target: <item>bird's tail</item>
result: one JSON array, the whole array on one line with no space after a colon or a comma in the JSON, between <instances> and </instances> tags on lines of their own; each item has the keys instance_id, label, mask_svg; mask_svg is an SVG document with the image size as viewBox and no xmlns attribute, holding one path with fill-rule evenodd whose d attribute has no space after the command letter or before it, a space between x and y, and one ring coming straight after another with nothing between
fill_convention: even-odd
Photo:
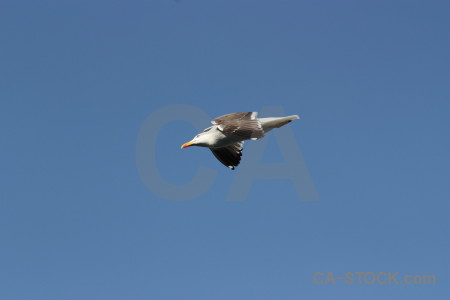
<instances>
[{"instance_id":1,"label":"bird's tail","mask_svg":"<svg viewBox=\"0 0 450 300\"><path fill-rule=\"evenodd\" d=\"M279 128L289 123L293 120L301 118L297 115L291 115L293 116L282 117L262 118L259 119L263 128L264 132L267 132L275 128Z\"/></svg>"}]
</instances>

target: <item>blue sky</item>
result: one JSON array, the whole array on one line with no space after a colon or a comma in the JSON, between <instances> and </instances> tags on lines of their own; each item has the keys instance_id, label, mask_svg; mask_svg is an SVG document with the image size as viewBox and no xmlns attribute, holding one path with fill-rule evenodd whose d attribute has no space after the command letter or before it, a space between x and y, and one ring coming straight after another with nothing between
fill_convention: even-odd
<instances>
[{"instance_id":1,"label":"blue sky","mask_svg":"<svg viewBox=\"0 0 450 300\"><path fill-rule=\"evenodd\" d=\"M450 47L449 1L179 1L1 1L0 9L0 299L339 299L448 299L450 258L449 175ZM194 126L177 120L162 128L156 144L159 171L166 180L179 185L190 181L200 166L216 171L217 179L208 191L194 200L178 202L160 198L143 184L136 167L136 139L143 123L153 111L174 103L196 106L211 117L238 111L256 111L271 105L281 106L288 114L300 114L302 119L291 124L321 201L300 202L290 180L256 180L246 201L225 200L235 173L220 165L206 149L178 149L196 134ZM349 272L399 272L400 276L434 274L438 278L435 285L315 283L312 276L317 272L333 272L337 277ZM283 161L272 135L264 157L268 161Z\"/></svg>"}]
</instances>

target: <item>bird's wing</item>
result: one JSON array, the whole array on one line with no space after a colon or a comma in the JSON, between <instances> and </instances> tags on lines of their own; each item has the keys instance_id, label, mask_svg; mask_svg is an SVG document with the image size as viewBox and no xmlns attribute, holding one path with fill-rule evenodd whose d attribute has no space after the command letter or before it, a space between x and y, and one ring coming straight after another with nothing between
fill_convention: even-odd
<instances>
[{"instance_id":1,"label":"bird's wing","mask_svg":"<svg viewBox=\"0 0 450 300\"><path fill-rule=\"evenodd\" d=\"M217 122L222 122L230 120L252 120L256 119L257 115L257 112L239 112L237 113L233 113L225 115L218 117L213 120L212 119L212 124L217 124Z\"/></svg>"},{"instance_id":2,"label":"bird's wing","mask_svg":"<svg viewBox=\"0 0 450 300\"><path fill-rule=\"evenodd\" d=\"M226 147L218 148L210 148L210 149L216 158L223 164L232 170L234 170L236 166L238 166L240 162L242 154L243 146L244 141L242 141L230 145Z\"/></svg>"},{"instance_id":3,"label":"bird's wing","mask_svg":"<svg viewBox=\"0 0 450 300\"><path fill-rule=\"evenodd\" d=\"M244 139L248 139L255 140L264 137L264 132L260 122L257 118L257 112L240 112L238 113L234 113L222 116L212 120L212 124L217 125L219 130L225 133L234 135Z\"/></svg>"}]
</instances>

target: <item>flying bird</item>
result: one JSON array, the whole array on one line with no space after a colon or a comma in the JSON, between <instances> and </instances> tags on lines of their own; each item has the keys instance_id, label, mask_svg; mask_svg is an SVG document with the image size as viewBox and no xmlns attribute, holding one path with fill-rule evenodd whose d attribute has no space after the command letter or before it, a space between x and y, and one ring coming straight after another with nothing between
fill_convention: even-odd
<instances>
[{"instance_id":1,"label":"flying bird","mask_svg":"<svg viewBox=\"0 0 450 300\"><path fill-rule=\"evenodd\" d=\"M210 149L216 158L224 165L233 170L238 166L241 160L244 140L257 140L264 137L266 133L273 129L286 125L295 119L299 119L298 115L283 117L257 118L257 112L239 112L228 114L214 119L210 122L214 125L207 128L201 133L195 136L191 141L186 143L181 146L183 148L194 146L206 147Z\"/></svg>"}]
</instances>

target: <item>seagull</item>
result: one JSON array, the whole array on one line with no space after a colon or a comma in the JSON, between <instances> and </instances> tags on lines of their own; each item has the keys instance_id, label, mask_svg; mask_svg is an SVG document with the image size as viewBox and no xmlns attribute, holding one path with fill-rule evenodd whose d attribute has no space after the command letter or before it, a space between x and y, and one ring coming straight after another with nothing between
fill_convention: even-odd
<instances>
[{"instance_id":1,"label":"seagull","mask_svg":"<svg viewBox=\"0 0 450 300\"><path fill-rule=\"evenodd\" d=\"M244 140L257 140L263 138L268 131L283 126L300 117L296 115L281 117L257 118L257 112L238 112L221 116L212 120L213 126L206 128L202 133L198 134L190 141L181 146L182 149L192 146L206 147L210 149L215 157L224 165L233 170L238 166L241 160Z\"/></svg>"}]
</instances>

